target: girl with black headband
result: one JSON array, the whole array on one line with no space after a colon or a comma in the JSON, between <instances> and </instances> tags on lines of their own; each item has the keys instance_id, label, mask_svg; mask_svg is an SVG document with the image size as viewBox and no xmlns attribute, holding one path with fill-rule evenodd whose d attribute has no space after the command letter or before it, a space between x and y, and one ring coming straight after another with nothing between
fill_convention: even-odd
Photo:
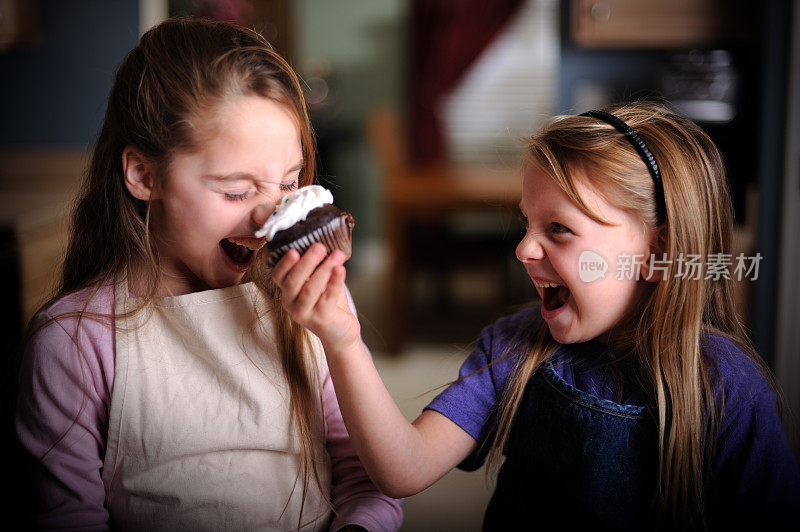
<instances>
[{"instance_id":1,"label":"girl with black headband","mask_svg":"<svg viewBox=\"0 0 800 532\"><path fill-rule=\"evenodd\" d=\"M739 528L745 525L796 525L800 508L800 472L780 421L775 381L751 346L733 304L732 281L745 257L731 257L732 211L722 157L708 136L695 124L658 104L636 103L554 119L528 141L521 206L526 232L516 252L541 297L541 302L485 328L456 381L430 403L414 423L408 423L392 401L358 339L359 324L346 305L343 288L344 268L329 262L319 266L314 256L291 254L272 271L290 315L321 338L348 431L373 481L390 496L408 496L425 489L456 465L470 471L486 461L499 467L497 485L483 521L485 530L513 530L551 525L621 530Z\"/></svg>"}]
</instances>

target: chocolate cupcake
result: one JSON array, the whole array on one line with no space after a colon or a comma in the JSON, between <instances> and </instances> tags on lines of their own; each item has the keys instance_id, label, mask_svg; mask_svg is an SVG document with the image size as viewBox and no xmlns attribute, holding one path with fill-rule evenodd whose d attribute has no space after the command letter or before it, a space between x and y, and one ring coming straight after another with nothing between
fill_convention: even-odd
<instances>
[{"instance_id":1,"label":"chocolate cupcake","mask_svg":"<svg viewBox=\"0 0 800 532\"><path fill-rule=\"evenodd\" d=\"M316 185L312 185L297 190L285 196L281 202L259 231L255 232L257 237L266 237L268 250L268 267L272 268L289 249L296 249L301 255L315 243L319 242L325 245L329 254L338 249L342 250L349 259L352 252L352 232L354 220L351 214L341 211L334 206L332 194L326 188Z\"/></svg>"}]
</instances>

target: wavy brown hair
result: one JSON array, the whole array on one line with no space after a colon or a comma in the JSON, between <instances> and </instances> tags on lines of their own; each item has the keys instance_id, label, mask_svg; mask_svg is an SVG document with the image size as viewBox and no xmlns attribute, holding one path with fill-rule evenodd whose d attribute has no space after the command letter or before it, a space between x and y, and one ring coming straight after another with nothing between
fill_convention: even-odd
<instances>
[{"instance_id":1,"label":"wavy brown hair","mask_svg":"<svg viewBox=\"0 0 800 532\"><path fill-rule=\"evenodd\" d=\"M679 255L730 253L733 214L723 160L711 139L698 125L657 103L642 102L612 106L604 109L622 119L643 139L658 163L662 175L666 202L666 221L658 223L653 181L643 160L624 136L606 122L585 116L556 116L528 141L526 163L543 169L587 216L600 223L608 223L583 201L574 183L579 173L608 203L635 216L654 237L657 253L674 262ZM631 311L618 349L642 389L651 397L658 410L659 460L656 508L664 521L703 527L705 494L704 485L713 450L712 446L722 412L724 397L715 402L714 389L719 374L705 343L711 333L729 338L760 366L769 382L776 388L770 371L751 347L742 322L734 309L732 279L690 279L668 276L655 284L642 307ZM489 451L489 464L497 465L526 384L539 367L559 346L545 326L530 333L523 347L529 356L521 358L509 381L498 411L497 429Z\"/></svg>"},{"instance_id":2,"label":"wavy brown hair","mask_svg":"<svg viewBox=\"0 0 800 532\"><path fill-rule=\"evenodd\" d=\"M170 19L147 31L118 68L110 94L104 121L93 151L91 163L73 213L69 241L58 288L42 310L67 295L88 289L82 312L56 316L52 319L77 318L77 329L84 317L112 323L115 318L86 311L98 290L135 269L144 291L141 304L130 312L135 313L150 305L162 281L158 251L151 238L149 202L136 199L128 192L123 178L122 151L131 145L156 166L156 180L163 180L174 152L194 149L202 140L204 120L230 98L242 95L256 95L278 103L290 111L299 127L304 163L298 185L310 185L315 178L316 146L300 83L290 66L258 32L226 23L192 19ZM326 459L319 453L313 436L319 433L317 409L320 388L315 384L316 361L312 355L307 331L295 323L279 303L280 293L268 274L265 254L260 254L242 282L252 281L270 302L267 311L277 325L281 363L289 385L291 416L300 438L300 469L298 481L302 481L303 503L312 477L321 488L319 467ZM36 331L28 331L29 339Z\"/></svg>"}]
</instances>

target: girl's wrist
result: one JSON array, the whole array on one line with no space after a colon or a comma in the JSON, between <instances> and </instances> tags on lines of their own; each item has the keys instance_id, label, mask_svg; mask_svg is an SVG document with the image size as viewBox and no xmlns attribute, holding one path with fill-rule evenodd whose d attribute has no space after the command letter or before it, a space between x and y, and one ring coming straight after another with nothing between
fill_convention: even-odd
<instances>
[{"instance_id":1,"label":"girl's wrist","mask_svg":"<svg viewBox=\"0 0 800 532\"><path fill-rule=\"evenodd\" d=\"M344 340L331 343L323 342L323 347L328 358L333 357L337 359L341 359L353 356L353 354L366 350L359 336L356 336L356 338L351 340Z\"/></svg>"}]
</instances>

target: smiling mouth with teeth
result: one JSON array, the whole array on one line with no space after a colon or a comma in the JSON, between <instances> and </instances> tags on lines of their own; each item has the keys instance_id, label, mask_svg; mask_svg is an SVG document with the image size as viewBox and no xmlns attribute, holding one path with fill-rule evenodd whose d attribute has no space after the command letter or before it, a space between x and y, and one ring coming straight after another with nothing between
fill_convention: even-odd
<instances>
[{"instance_id":1,"label":"smiling mouth with teeth","mask_svg":"<svg viewBox=\"0 0 800 532\"><path fill-rule=\"evenodd\" d=\"M570 291L565 285L561 285L553 282L534 281L535 286L542 289L542 303L545 309L552 311L561 307L566 304L570 296Z\"/></svg>"},{"instance_id":2,"label":"smiling mouth with teeth","mask_svg":"<svg viewBox=\"0 0 800 532\"><path fill-rule=\"evenodd\" d=\"M246 237L239 238L225 238L220 241L220 245L225 253L235 262L241 264L245 263L250 260L253 254L266 244L266 240L262 238Z\"/></svg>"}]
</instances>

